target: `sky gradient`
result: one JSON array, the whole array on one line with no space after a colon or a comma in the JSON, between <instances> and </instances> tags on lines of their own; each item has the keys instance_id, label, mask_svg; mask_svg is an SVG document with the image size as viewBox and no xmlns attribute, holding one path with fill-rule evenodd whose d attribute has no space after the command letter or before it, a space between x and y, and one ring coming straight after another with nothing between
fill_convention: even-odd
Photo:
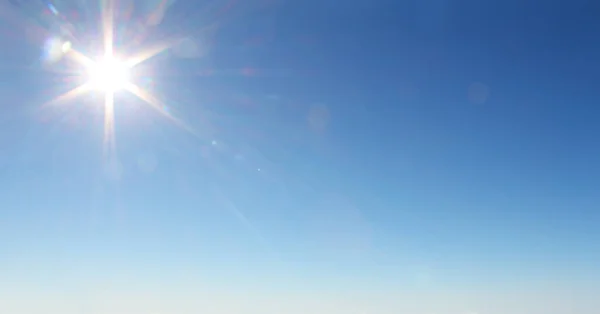
<instances>
[{"instance_id":1,"label":"sky gradient","mask_svg":"<svg viewBox=\"0 0 600 314\"><path fill-rule=\"evenodd\" d=\"M376 1L170 1L119 1L115 17L115 50L126 56L167 41L173 45L134 68L136 84L162 101L159 112L127 91L115 95L115 155L107 159L103 95L95 91L55 104L51 100L77 86L81 70L56 51L57 43L74 34L73 48L93 58L101 53L100 7L96 1L32 1L0 5L0 67L0 313L112 313L325 313L390 313L515 314L592 313L599 310L600 244L600 149L595 141L600 133L597 81L600 65L599 25L590 1L505 1L492 3L464 0Z\"/></svg>"}]
</instances>

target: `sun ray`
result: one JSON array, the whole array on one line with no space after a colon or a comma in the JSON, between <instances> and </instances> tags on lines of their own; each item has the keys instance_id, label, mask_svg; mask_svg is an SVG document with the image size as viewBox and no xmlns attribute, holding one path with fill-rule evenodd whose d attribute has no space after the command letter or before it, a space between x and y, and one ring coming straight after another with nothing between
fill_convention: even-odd
<instances>
[{"instance_id":1,"label":"sun ray","mask_svg":"<svg viewBox=\"0 0 600 314\"><path fill-rule=\"evenodd\" d=\"M126 63L129 67L133 67L159 54L175 45L176 41L168 41L155 45L155 46L143 51L132 57L127 60Z\"/></svg>"},{"instance_id":2,"label":"sun ray","mask_svg":"<svg viewBox=\"0 0 600 314\"><path fill-rule=\"evenodd\" d=\"M75 98L85 92L89 90L90 88L88 84L84 84L74 88L67 92L62 94L51 100L42 105L42 107L45 107L62 103Z\"/></svg>"},{"instance_id":3,"label":"sun ray","mask_svg":"<svg viewBox=\"0 0 600 314\"><path fill-rule=\"evenodd\" d=\"M180 120L176 118L164 110L166 106L159 100L151 94L146 91L138 86L130 82L125 89L144 101L152 108L157 111L165 117L170 120L178 126L195 136L199 136L191 128L186 125Z\"/></svg>"},{"instance_id":4,"label":"sun ray","mask_svg":"<svg viewBox=\"0 0 600 314\"><path fill-rule=\"evenodd\" d=\"M105 157L109 163L114 161L116 157L116 141L114 129L114 94L111 92L107 92L105 96L104 115L104 149Z\"/></svg>"},{"instance_id":5,"label":"sun ray","mask_svg":"<svg viewBox=\"0 0 600 314\"><path fill-rule=\"evenodd\" d=\"M143 62L152 58L168 49L172 48L185 40L185 37L181 35L175 35L172 39L165 40L149 48L143 50L134 56L129 58L126 63L131 67L133 67ZM199 32L209 32L219 26L217 23L211 23L213 24L204 27L199 30Z\"/></svg>"},{"instance_id":6,"label":"sun ray","mask_svg":"<svg viewBox=\"0 0 600 314\"><path fill-rule=\"evenodd\" d=\"M104 152L107 164L110 167L115 167L118 157L116 150L116 142L114 128L114 89L106 89L104 92L105 100L104 109ZM114 58L113 44L114 36L114 0L104 0L102 10L102 23L104 47L104 55L102 60L105 62ZM98 71L98 66L104 66L102 65L98 65L97 62L93 62L87 69L96 72ZM106 83L106 78L102 78L102 82ZM96 75L99 73L93 73Z\"/></svg>"},{"instance_id":7,"label":"sun ray","mask_svg":"<svg viewBox=\"0 0 600 314\"><path fill-rule=\"evenodd\" d=\"M95 63L94 61L78 51L72 48L69 48L67 55L75 61L80 64L86 68L88 68L94 65Z\"/></svg>"},{"instance_id":8,"label":"sun ray","mask_svg":"<svg viewBox=\"0 0 600 314\"><path fill-rule=\"evenodd\" d=\"M102 15L103 28L104 42L104 52L105 56L113 56L113 35L114 27L113 23L114 13L114 0L104 0Z\"/></svg>"}]
</instances>

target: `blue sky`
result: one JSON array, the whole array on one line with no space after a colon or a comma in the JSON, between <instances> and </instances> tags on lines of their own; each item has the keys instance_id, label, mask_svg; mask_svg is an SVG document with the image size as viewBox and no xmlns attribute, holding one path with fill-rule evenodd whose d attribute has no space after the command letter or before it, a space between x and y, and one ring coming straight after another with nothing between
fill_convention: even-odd
<instances>
[{"instance_id":1,"label":"blue sky","mask_svg":"<svg viewBox=\"0 0 600 314\"><path fill-rule=\"evenodd\" d=\"M176 37L186 39L139 65L134 82L162 100L164 112L178 119L175 123L125 91L115 97L116 158L106 159L103 96L95 91L50 107L43 104L76 86L67 61L48 52L61 27L44 24L46 15L35 7L1 5L0 28L4 47L0 52L0 111L0 292L0 308L15 313L41 313L41 308L68 313L140 312L190 313L210 309L218 313L271 313L309 311L320 313L432 313L544 313L579 310L592 312L600 306L591 296L598 291L598 210L600 176L597 117L600 112L595 78L599 68L596 38L600 27L587 1L516 1L488 2L445 0L409 1L180 1L173 2L161 15L159 1L130 1L134 8L128 16L124 1L117 20L117 52L127 54ZM54 4L72 25L79 42L72 47L91 56L98 54L98 5L65 0ZM131 38L146 34L138 45ZM39 25L52 29L49 33L40 32Z\"/></svg>"}]
</instances>

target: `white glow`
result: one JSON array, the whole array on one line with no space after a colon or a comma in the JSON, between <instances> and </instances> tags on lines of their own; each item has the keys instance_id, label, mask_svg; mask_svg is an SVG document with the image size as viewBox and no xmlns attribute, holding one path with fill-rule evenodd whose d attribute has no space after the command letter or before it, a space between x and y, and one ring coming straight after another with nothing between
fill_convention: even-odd
<instances>
[{"instance_id":1,"label":"white glow","mask_svg":"<svg viewBox=\"0 0 600 314\"><path fill-rule=\"evenodd\" d=\"M72 46L71 42L69 41L64 42L61 46L61 49L63 53L66 53L70 51Z\"/></svg>"},{"instance_id":2,"label":"white glow","mask_svg":"<svg viewBox=\"0 0 600 314\"><path fill-rule=\"evenodd\" d=\"M122 89L129 84L130 78L129 68L122 62L112 57L108 57L94 64L88 69L89 81L91 87L97 90L108 92L114 92Z\"/></svg>"}]
</instances>

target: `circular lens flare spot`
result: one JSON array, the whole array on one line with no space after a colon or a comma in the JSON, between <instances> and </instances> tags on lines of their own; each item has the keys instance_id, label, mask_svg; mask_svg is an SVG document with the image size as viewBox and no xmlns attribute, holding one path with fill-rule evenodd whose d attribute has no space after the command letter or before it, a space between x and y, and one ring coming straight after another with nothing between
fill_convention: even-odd
<instances>
[{"instance_id":1,"label":"circular lens flare spot","mask_svg":"<svg viewBox=\"0 0 600 314\"><path fill-rule=\"evenodd\" d=\"M63 53L66 53L70 51L72 46L71 42L69 41L64 42L61 46L61 49Z\"/></svg>"},{"instance_id":2,"label":"circular lens flare spot","mask_svg":"<svg viewBox=\"0 0 600 314\"><path fill-rule=\"evenodd\" d=\"M88 68L89 80L91 87L97 90L108 92L114 92L123 89L129 83L130 77L129 69L126 64L112 57L108 57L96 63Z\"/></svg>"}]
</instances>

